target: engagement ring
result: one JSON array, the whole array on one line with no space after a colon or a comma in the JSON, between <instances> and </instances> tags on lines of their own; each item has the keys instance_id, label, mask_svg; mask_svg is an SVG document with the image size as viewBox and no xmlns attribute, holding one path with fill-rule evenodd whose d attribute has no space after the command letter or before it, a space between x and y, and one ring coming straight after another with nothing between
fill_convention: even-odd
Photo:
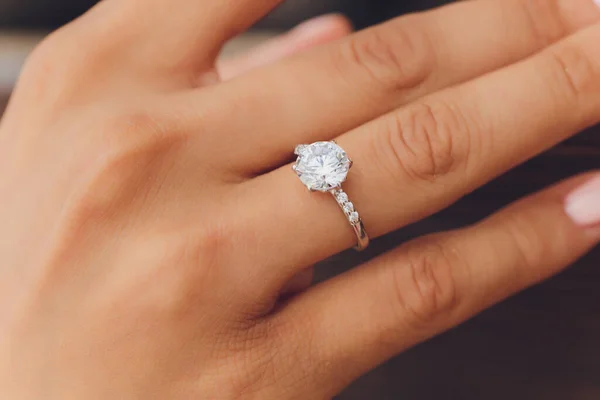
<instances>
[{"instance_id":1,"label":"engagement ring","mask_svg":"<svg viewBox=\"0 0 600 400\"><path fill-rule=\"evenodd\" d=\"M328 142L318 142L308 145L298 145L294 152L298 157L293 169L303 184L312 192L327 192L332 195L344 213L355 233L357 238L356 250L360 251L365 249L369 244L369 239L359 214L342 188L342 184L346 179L349 171L353 164L343 149L333 141Z\"/></svg>"}]
</instances>

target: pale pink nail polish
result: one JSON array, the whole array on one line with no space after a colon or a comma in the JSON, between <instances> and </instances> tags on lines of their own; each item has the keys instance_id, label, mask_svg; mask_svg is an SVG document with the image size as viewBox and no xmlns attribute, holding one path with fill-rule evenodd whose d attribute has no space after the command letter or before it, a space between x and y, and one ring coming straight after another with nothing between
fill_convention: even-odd
<instances>
[{"instance_id":1,"label":"pale pink nail polish","mask_svg":"<svg viewBox=\"0 0 600 400\"><path fill-rule=\"evenodd\" d=\"M327 14L309 20L302 23L294 28L291 33L295 35L301 36L306 35L317 35L321 34L330 30L337 17L335 15L331 15Z\"/></svg>"},{"instance_id":2,"label":"pale pink nail polish","mask_svg":"<svg viewBox=\"0 0 600 400\"><path fill-rule=\"evenodd\" d=\"M565 202L565 210L572 220L578 225L587 227L588 226L600 225L600 176L588 182L581 187L577 189L568 196Z\"/></svg>"}]
</instances>

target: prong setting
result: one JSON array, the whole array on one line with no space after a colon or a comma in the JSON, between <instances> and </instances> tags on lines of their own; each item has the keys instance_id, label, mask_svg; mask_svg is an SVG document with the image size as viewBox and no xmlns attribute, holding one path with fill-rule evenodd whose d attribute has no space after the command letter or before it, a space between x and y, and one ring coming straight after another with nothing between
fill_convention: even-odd
<instances>
[{"instance_id":1,"label":"prong setting","mask_svg":"<svg viewBox=\"0 0 600 400\"><path fill-rule=\"evenodd\" d=\"M307 145L300 145L295 148L295 153L298 157L295 164L294 170L304 185L310 187L316 191L326 192L340 187L342 183L346 180L349 169L349 158L343 149L338 145L331 141L327 142L318 142Z\"/></svg>"},{"instance_id":2,"label":"prong setting","mask_svg":"<svg viewBox=\"0 0 600 400\"><path fill-rule=\"evenodd\" d=\"M307 147L307 145L302 144L295 147L294 154L298 156L302 155L303 149L304 151Z\"/></svg>"}]
</instances>

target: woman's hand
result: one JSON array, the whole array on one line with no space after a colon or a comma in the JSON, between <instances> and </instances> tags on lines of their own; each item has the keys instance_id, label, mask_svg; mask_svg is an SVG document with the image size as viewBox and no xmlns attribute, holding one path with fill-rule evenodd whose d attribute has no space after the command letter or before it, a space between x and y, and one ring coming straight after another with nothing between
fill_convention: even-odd
<instances>
[{"instance_id":1,"label":"woman's hand","mask_svg":"<svg viewBox=\"0 0 600 400\"><path fill-rule=\"evenodd\" d=\"M307 193L287 165L296 144L335 139L356 162L345 187L374 238L440 210L492 178L600 120L600 11L591 0L498 0L463 2L427 13L408 16L265 67L251 61L238 71L254 70L226 82L229 73L215 62L223 43L266 13L277 1L105 0L87 15L49 37L32 55L0 127L0 382L4 399L299 399L332 397L356 377L392 356L467 319L484 308L563 269L600 240L600 184L594 175L578 177L524 200L472 227L419 239L282 303L279 296L293 278L320 260L353 245L354 233L330 196Z\"/></svg>"}]
</instances>

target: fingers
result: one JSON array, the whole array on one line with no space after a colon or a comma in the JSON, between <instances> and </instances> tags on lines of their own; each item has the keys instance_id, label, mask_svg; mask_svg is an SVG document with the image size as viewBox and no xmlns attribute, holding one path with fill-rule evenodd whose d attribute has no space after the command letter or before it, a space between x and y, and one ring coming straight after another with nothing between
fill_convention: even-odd
<instances>
[{"instance_id":1,"label":"fingers","mask_svg":"<svg viewBox=\"0 0 600 400\"><path fill-rule=\"evenodd\" d=\"M596 46L600 33L600 24L578 33L528 60L451 89L438 93L340 137L338 142L355 162L344 187L372 237L383 235L442 209L496 176L600 120L600 47ZM255 217L268 214L282 231L294 233L286 236L271 234L269 230L262 231L264 241L292 265L310 265L317 261L352 246L356 240L347 222L330 196L307 192L287 166L247 183L255 186L257 213Z\"/></svg>"},{"instance_id":2,"label":"fingers","mask_svg":"<svg viewBox=\"0 0 600 400\"><path fill-rule=\"evenodd\" d=\"M403 17L283 62L256 71L230 84L199 92L192 92L181 99L182 104L194 104L193 110L211 110L202 115L202 129L217 132L228 131L228 141L216 133L210 147L213 152L227 151L232 169L252 174L277 166L289 159L290 151L296 144L329 139L399 106L438 90L470 79L522 59L570 33L599 19L600 12L591 0L493 0L488 1L460 2L431 12ZM199 130L197 112L191 112L190 129Z\"/></svg>"},{"instance_id":3,"label":"fingers","mask_svg":"<svg viewBox=\"0 0 600 400\"><path fill-rule=\"evenodd\" d=\"M350 23L345 17L338 15L326 15L309 20L301 24L286 34L270 40L247 53L247 54L230 59L223 60L217 64L218 73L222 80L228 80L258 67L264 66L278 60L299 52L343 37L349 34L352 30Z\"/></svg>"},{"instance_id":4,"label":"fingers","mask_svg":"<svg viewBox=\"0 0 600 400\"><path fill-rule=\"evenodd\" d=\"M356 377L396 354L458 324L490 306L521 290L552 276L584 254L600 240L600 229L591 227L600 225L600 215L597 211L600 200L599 177L587 187L569 196L576 188L590 180L591 176L583 176L559 185L515 204L479 224L463 230L435 235L410 243L355 270L316 287L295 300L276 317L271 329L282 329L276 337L288 338L295 332L302 332L294 348L305 349L294 354L305 354L302 359L293 358L294 366L282 366L282 371L313 371L302 366L319 366L313 375L302 377L324 388L323 398L332 396ZM585 224L570 215L585 215ZM565 210L565 198L568 204L569 214Z\"/></svg>"}]
</instances>

